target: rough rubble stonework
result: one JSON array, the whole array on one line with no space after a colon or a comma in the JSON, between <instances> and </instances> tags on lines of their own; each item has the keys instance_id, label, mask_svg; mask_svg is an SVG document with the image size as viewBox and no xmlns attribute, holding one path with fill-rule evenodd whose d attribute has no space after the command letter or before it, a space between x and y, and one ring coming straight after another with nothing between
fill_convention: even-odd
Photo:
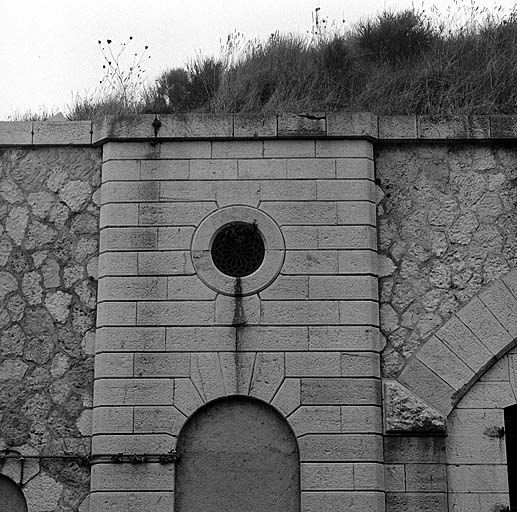
<instances>
[{"instance_id":1,"label":"rough rubble stonework","mask_svg":"<svg viewBox=\"0 0 517 512\"><path fill-rule=\"evenodd\" d=\"M384 262L380 280L381 330L387 341L382 358L383 377L396 378L410 356L449 318L489 283L501 277L517 265L517 154L504 145L464 144L434 145L410 144L378 147L376 157L376 173L381 195L378 207L378 223L379 251Z\"/></svg>"},{"instance_id":2,"label":"rough rubble stonework","mask_svg":"<svg viewBox=\"0 0 517 512\"><path fill-rule=\"evenodd\" d=\"M438 412L426 404L396 381L386 381L384 384L384 399L386 404L385 413L385 428L387 433L401 433L405 432L416 433L445 432L446 419Z\"/></svg>"},{"instance_id":3,"label":"rough rubble stonework","mask_svg":"<svg viewBox=\"0 0 517 512\"><path fill-rule=\"evenodd\" d=\"M92 148L32 148L0 150L0 449L22 455L89 454L93 372L92 341L95 323L96 271L99 209L93 198L93 192L99 187L101 150ZM89 467L77 460L41 459L26 459L22 486L30 511L74 512L79 508L89 491ZM19 463L10 459L0 469L20 484Z\"/></svg>"}]
</instances>

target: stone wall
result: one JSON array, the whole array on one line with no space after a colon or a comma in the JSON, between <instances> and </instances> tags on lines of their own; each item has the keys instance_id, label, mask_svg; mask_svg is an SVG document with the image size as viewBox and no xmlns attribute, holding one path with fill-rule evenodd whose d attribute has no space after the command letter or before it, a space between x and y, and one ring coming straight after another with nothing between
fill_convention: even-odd
<instances>
[{"instance_id":1,"label":"stone wall","mask_svg":"<svg viewBox=\"0 0 517 512\"><path fill-rule=\"evenodd\" d=\"M376 150L376 177L382 191L378 207L379 247L382 270L380 282L381 328L386 340L382 361L383 377L396 378L402 368L423 342L442 326L447 319L476 295L488 284L501 277L517 265L517 152L512 148L501 144L459 143L439 144L407 143L396 145L379 145Z\"/></svg>"},{"instance_id":2,"label":"stone wall","mask_svg":"<svg viewBox=\"0 0 517 512\"><path fill-rule=\"evenodd\" d=\"M160 464L155 456L173 449L183 424L205 403L227 396L238 395L259 399L277 409L300 446L301 493L296 497L304 512L340 509L343 503L352 508L382 512L384 501L376 264L375 195L371 142L362 140L215 140L106 143L103 151L98 304L93 429L93 456L99 459L92 469L91 511L132 510L169 511L175 498L174 465ZM259 232L265 246L264 260L257 271L238 280L214 267L210 246L218 231L233 222L246 222ZM119 464L100 458L100 453L148 453L147 465ZM282 490L261 487L265 477L249 485L252 492L276 492L279 501ZM256 460L254 446L243 447L241 457ZM224 463L231 479L231 464Z\"/></svg>"},{"instance_id":3,"label":"stone wall","mask_svg":"<svg viewBox=\"0 0 517 512\"><path fill-rule=\"evenodd\" d=\"M94 148L0 148L0 449L2 454L27 456L25 463L15 459L4 459L0 471L22 486L30 512L77 510L89 490L89 465L77 459L30 458L37 455L90 455L90 446L98 238L100 167L101 150Z\"/></svg>"},{"instance_id":4,"label":"stone wall","mask_svg":"<svg viewBox=\"0 0 517 512\"><path fill-rule=\"evenodd\" d=\"M517 383L516 374L517 351L513 348L486 372L460 401L448 419L448 434L446 440L449 508L451 512L477 510L498 511L505 510L504 506L509 506L508 494L509 486L506 467L507 458L504 440L504 408L516 404L515 392Z\"/></svg>"},{"instance_id":5,"label":"stone wall","mask_svg":"<svg viewBox=\"0 0 517 512\"><path fill-rule=\"evenodd\" d=\"M140 116L120 121L0 123L0 455L26 455L22 470L20 460L0 457L0 472L21 485L31 512L71 512L173 510L175 458L163 460L188 418L213 399L239 394L270 402L296 434L301 457L301 512L338 511L344 506L374 512L401 512L411 509L433 512L503 511L507 503L505 439L497 436L504 407L516 403L513 347L517 340L517 152L512 146L517 136L517 118L510 116L440 118L418 117L379 117L368 114L318 113L313 115L247 116L232 115ZM211 235L226 222L251 213L269 244L266 261L254 278L235 283L215 273L210 257ZM90 460L49 458L93 453ZM92 390L95 357L96 391ZM94 469L90 488L89 461ZM116 465L120 451L126 458Z\"/></svg>"}]
</instances>

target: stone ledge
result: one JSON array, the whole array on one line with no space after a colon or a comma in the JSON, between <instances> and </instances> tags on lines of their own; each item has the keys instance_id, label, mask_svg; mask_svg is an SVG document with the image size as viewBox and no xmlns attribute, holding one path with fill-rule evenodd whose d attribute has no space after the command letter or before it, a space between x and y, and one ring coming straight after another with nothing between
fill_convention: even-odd
<instances>
[{"instance_id":1,"label":"stone ledge","mask_svg":"<svg viewBox=\"0 0 517 512\"><path fill-rule=\"evenodd\" d=\"M93 144L101 144L107 141L124 139L133 140L155 138L153 123L155 119L159 119L161 124L157 133L157 140L200 139L289 139L312 138L327 139L346 138L365 139L375 142L397 142L421 140L430 141L465 140L505 140L517 138L517 115L441 116L420 116L412 115L380 116L367 112L319 112L315 113L288 113L277 115L249 114L228 114L140 115L118 121L110 120L93 124Z\"/></svg>"},{"instance_id":2,"label":"stone ledge","mask_svg":"<svg viewBox=\"0 0 517 512\"><path fill-rule=\"evenodd\" d=\"M0 146L60 146L67 145L92 146L92 121L56 121L50 120L48 121L8 122L0 122Z\"/></svg>"},{"instance_id":3,"label":"stone ledge","mask_svg":"<svg viewBox=\"0 0 517 512\"><path fill-rule=\"evenodd\" d=\"M32 126L32 145L91 145L92 139L92 121L35 121Z\"/></svg>"},{"instance_id":4,"label":"stone ledge","mask_svg":"<svg viewBox=\"0 0 517 512\"><path fill-rule=\"evenodd\" d=\"M364 139L374 142L398 142L422 140L428 141L473 140L511 140L517 138L517 115L447 116L419 116L413 115L379 116L366 112L322 112L318 113L287 113L276 115L254 114L218 114L194 113L177 115L167 114L145 114L131 115L118 119L107 117L102 122L53 120L28 122L0 122L0 146L60 145L101 145L110 141L133 141L204 140L281 139L298 139L302 138L317 139Z\"/></svg>"},{"instance_id":5,"label":"stone ledge","mask_svg":"<svg viewBox=\"0 0 517 512\"><path fill-rule=\"evenodd\" d=\"M0 146L5 145L28 145L32 144L32 122L0 122Z\"/></svg>"}]
</instances>

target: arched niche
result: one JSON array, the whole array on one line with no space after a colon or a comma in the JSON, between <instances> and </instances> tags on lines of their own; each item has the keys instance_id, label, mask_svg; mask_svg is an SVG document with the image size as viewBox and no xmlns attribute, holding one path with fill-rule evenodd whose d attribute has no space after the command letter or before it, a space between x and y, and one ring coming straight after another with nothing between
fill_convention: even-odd
<instances>
[{"instance_id":1,"label":"arched niche","mask_svg":"<svg viewBox=\"0 0 517 512\"><path fill-rule=\"evenodd\" d=\"M187 421L178 438L177 449L180 459L176 467L175 486L175 512L199 511L208 512L300 512L300 467L297 441L287 422L270 405L247 397L235 396L220 399L207 404L200 409Z\"/></svg>"},{"instance_id":2,"label":"arched niche","mask_svg":"<svg viewBox=\"0 0 517 512\"><path fill-rule=\"evenodd\" d=\"M0 510L3 512L27 512L27 504L24 496L18 485L16 485L10 478L0 474Z\"/></svg>"}]
</instances>

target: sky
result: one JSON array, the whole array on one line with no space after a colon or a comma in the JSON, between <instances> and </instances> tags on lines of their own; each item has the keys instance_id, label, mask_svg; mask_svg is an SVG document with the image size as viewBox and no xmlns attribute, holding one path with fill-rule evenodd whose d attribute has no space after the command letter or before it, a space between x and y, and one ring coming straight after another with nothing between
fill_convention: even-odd
<instances>
[{"instance_id":1,"label":"sky","mask_svg":"<svg viewBox=\"0 0 517 512\"><path fill-rule=\"evenodd\" d=\"M230 33L238 32L248 39L264 39L276 31L302 33L311 32L313 11L319 6L319 17L339 27L348 26L381 10L414 7L429 11L433 7L447 17L453 9L465 13L475 0L432 0L427 4L422 0L242 0L0 0L0 120L11 120L14 113L53 111L66 111L74 97L94 94L103 75L103 58L97 41L111 39L112 48L119 49L122 42L129 42L125 55L141 54L148 45L143 65L149 84L165 69L182 66L197 54L218 55L221 45ZM492 9L497 5L508 11L516 0L486 0L479 4ZM122 64L129 66L129 59Z\"/></svg>"}]
</instances>

